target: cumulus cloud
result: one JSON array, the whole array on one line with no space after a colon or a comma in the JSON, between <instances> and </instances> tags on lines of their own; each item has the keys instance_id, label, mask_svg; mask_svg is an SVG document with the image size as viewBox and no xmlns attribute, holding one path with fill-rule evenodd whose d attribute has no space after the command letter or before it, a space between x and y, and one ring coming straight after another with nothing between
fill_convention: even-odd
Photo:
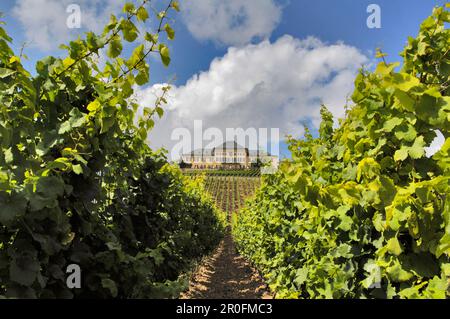
<instances>
[{"instance_id":1,"label":"cumulus cloud","mask_svg":"<svg viewBox=\"0 0 450 319\"><path fill-rule=\"evenodd\" d=\"M182 4L182 9L183 19L187 27L194 37L200 40L211 40L219 44L236 46L247 44L254 38L263 39L269 37L280 21L281 18L282 8L273 0L186 0Z\"/></svg>"},{"instance_id":2,"label":"cumulus cloud","mask_svg":"<svg viewBox=\"0 0 450 319\"><path fill-rule=\"evenodd\" d=\"M192 76L186 83L171 90L165 116L158 122L150 136L150 144L155 148L163 146L170 150L176 142L170 140L174 128L185 127L192 130L194 120L202 120L204 128L216 127L225 132L225 128L279 128L281 136L287 134L298 136L303 133L303 122L309 122L317 127L320 122L320 103L325 103L335 117L343 117L347 96L352 92L354 78L360 67L369 61L357 48L340 43L328 45L313 37L301 40L288 36L284 36L272 43L267 40L255 45L251 44L240 48L231 47L224 56L213 60L208 70ZM153 102L161 84L137 91L138 102L149 107Z\"/></svg>"},{"instance_id":3,"label":"cumulus cloud","mask_svg":"<svg viewBox=\"0 0 450 319\"><path fill-rule=\"evenodd\" d=\"M281 18L281 7L272 0L183 0L182 5L182 18L190 32L199 40L212 40L223 45L243 45L256 38L261 39L268 37L278 24ZM44 50L53 50L60 44L75 38L83 31L90 30L99 33L107 22L111 13L119 14L126 0L76 0L22 0L16 2L12 12L23 26L27 40L31 46ZM67 27L66 21L70 14L66 10L70 4L80 5L82 29L71 29Z\"/></svg>"},{"instance_id":4,"label":"cumulus cloud","mask_svg":"<svg viewBox=\"0 0 450 319\"><path fill-rule=\"evenodd\" d=\"M426 154L427 157L431 157L436 153L441 150L442 147L445 142L445 138L443 134L438 130L436 130L436 137L430 145L429 147L425 148Z\"/></svg>"},{"instance_id":5,"label":"cumulus cloud","mask_svg":"<svg viewBox=\"0 0 450 319\"><path fill-rule=\"evenodd\" d=\"M90 30L96 32L101 32L103 27L108 21L110 13L119 13L126 0L120 0L111 1L103 0L78 0L75 2L72 0L22 0L17 2L12 11L13 15L22 25L24 29L26 38L31 47L35 47L45 51L56 49L60 43L66 43L70 40L75 38L83 31ZM69 29L66 23L71 12L66 11L69 5L73 3L79 5L81 10L81 29Z\"/></svg>"}]
</instances>

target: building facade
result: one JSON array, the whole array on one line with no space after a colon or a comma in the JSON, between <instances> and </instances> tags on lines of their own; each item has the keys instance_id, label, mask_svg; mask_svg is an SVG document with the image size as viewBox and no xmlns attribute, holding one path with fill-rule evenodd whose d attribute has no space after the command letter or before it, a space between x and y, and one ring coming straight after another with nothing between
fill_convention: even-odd
<instances>
[{"instance_id":1,"label":"building facade","mask_svg":"<svg viewBox=\"0 0 450 319\"><path fill-rule=\"evenodd\" d=\"M259 150L250 150L241 146L235 142L226 142L219 146L212 149L204 149L196 150L190 153L181 155L181 158L184 163L191 165L192 168L197 169L248 169L260 163L264 164L269 163L271 167L278 168L278 157L270 155L269 153Z\"/></svg>"}]
</instances>

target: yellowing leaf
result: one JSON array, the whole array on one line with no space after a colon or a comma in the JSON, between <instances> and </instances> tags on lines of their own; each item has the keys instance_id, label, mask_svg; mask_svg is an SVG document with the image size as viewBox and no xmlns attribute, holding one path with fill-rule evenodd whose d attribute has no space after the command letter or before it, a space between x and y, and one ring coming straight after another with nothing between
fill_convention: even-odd
<instances>
[{"instance_id":1,"label":"yellowing leaf","mask_svg":"<svg viewBox=\"0 0 450 319\"><path fill-rule=\"evenodd\" d=\"M387 250L392 254L397 256L401 254L402 252L402 248L397 238L395 237L390 239L389 238L387 245Z\"/></svg>"},{"instance_id":2,"label":"yellowing leaf","mask_svg":"<svg viewBox=\"0 0 450 319\"><path fill-rule=\"evenodd\" d=\"M168 38L168 39L173 40L175 36L175 32L168 23L164 26L164 30L166 31Z\"/></svg>"},{"instance_id":3,"label":"yellowing leaf","mask_svg":"<svg viewBox=\"0 0 450 319\"><path fill-rule=\"evenodd\" d=\"M83 169L82 169L81 165L77 164L78 165L74 165L72 166L72 170L75 174L79 175L83 173Z\"/></svg>"},{"instance_id":4,"label":"yellowing leaf","mask_svg":"<svg viewBox=\"0 0 450 319\"><path fill-rule=\"evenodd\" d=\"M87 110L93 113L97 111L100 107L100 102L97 100L96 100L92 102L87 106Z\"/></svg>"},{"instance_id":5,"label":"yellowing leaf","mask_svg":"<svg viewBox=\"0 0 450 319\"><path fill-rule=\"evenodd\" d=\"M69 57L67 57L67 58L63 60L63 64L64 68L67 68L71 66L75 61L75 60Z\"/></svg>"},{"instance_id":6,"label":"yellowing leaf","mask_svg":"<svg viewBox=\"0 0 450 319\"><path fill-rule=\"evenodd\" d=\"M398 65L399 67L399 63L395 63L387 64L383 62L379 63L376 69L376 73L380 74L381 75L387 75L391 73Z\"/></svg>"},{"instance_id":7,"label":"yellowing leaf","mask_svg":"<svg viewBox=\"0 0 450 319\"><path fill-rule=\"evenodd\" d=\"M16 63L14 62L19 62L20 64L20 60L21 61L19 57L15 56L12 56L9 61L11 64Z\"/></svg>"},{"instance_id":8,"label":"yellowing leaf","mask_svg":"<svg viewBox=\"0 0 450 319\"><path fill-rule=\"evenodd\" d=\"M174 1L171 6L178 12L180 11L179 1L178 3L178 1Z\"/></svg>"}]
</instances>

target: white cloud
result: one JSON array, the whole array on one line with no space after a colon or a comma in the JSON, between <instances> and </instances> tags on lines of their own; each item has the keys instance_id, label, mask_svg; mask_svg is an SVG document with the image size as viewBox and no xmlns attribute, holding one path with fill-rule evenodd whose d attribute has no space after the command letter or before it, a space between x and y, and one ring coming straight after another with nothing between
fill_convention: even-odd
<instances>
[{"instance_id":1,"label":"white cloud","mask_svg":"<svg viewBox=\"0 0 450 319\"><path fill-rule=\"evenodd\" d=\"M436 137L430 145L429 147L425 148L426 154L427 157L431 157L441 149L445 142L445 138L443 134L438 130L436 130Z\"/></svg>"},{"instance_id":2,"label":"white cloud","mask_svg":"<svg viewBox=\"0 0 450 319\"><path fill-rule=\"evenodd\" d=\"M197 74L188 80L186 84L172 89L164 118L158 122L150 135L150 143L154 148L164 146L170 150L175 143L169 139L174 128L181 127L192 129L194 120L201 119L204 123L204 129L208 127L227 128L280 128L280 134L302 135L303 129L302 122L309 120L317 127L320 122L320 103L324 102L336 117L343 117L347 97L353 90L353 82L358 69L369 60L355 48L341 43L328 45L312 37L301 41L290 36L285 36L272 43L264 41L256 45L249 45L239 48L230 48L225 56L213 60L208 71ZM159 85L138 91L138 99L142 105L152 105Z\"/></svg>"},{"instance_id":3,"label":"white cloud","mask_svg":"<svg viewBox=\"0 0 450 319\"><path fill-rule=\"evenodd\" d=\"M89 30L96 32L101 32L103 27L108 21L111 13L119 14L126 0L29 0L19 0L12 10L13 16L17 18L24 28L26 39L31 46L44 50L54 50L62 43L66 43L70 40L75 38L84 31ZM270 35L281 19L281 7L272 0L183 0L182 5L182 16L190 32L197 38L203 40L210 40L227 45L242 45L248 43L254 38L266 38ZM70 4L78 4L81 8L82 29L71 29L67 27L66 22L69 15L66 10Z\"/></svg>"},{"instance_id":4,"label":"white cloud","mask_svg":"<svg viewBox=\"0 0 450 319\"><path fill-rule=\"evenodd\" d=\"M82 32L88 30L96 32L101 32L104 26L108 21L111 13L118 13L126 0L117 0L113 1L101 0L22 0L17 2L12 11L14 17L17 18L24 28L26 39L29 42L31 47L35 47L44 50L54 50L62 43L66 43L70 40L75 38ZM81 29L69 29L66 23L70 14L65 11L70 4L76 4L80 6L81 10Z\"/></svg>"},{"instance_id":5,"label":"white cloud","mask_svg":"<svg viewBox=\"0 0 450 319\"><path fill-rule=\"evenodd\" d=\"M182 2L182 9L183 19L189 30L195 38L202 40L211 40L220 44L237 46L246 44L255 38L268 38L280 21L282 8L272 0L186 0Z\"/></svg>"}]
</instances>

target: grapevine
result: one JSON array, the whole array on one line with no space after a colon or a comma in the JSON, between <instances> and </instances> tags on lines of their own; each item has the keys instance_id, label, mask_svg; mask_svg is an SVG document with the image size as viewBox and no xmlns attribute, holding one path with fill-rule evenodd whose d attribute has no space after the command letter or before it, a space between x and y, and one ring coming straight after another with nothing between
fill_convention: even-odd
<instances>
[{"instance_id":1,"label":"grapevine","mask_svg":"<svg viewBox=\"0 0 450 319\"><path fill-rule=\"evenodd\" d=\"M265 275L272 289L282 298L448 298L450 275L450 143L450 54L449 50L450 32L446 24L450 23L450 14L446 8L438 7L422 24L417 38L410 38L402 54L403 60L402 68L398 71L399 63L386 63L385 54L378 52L377 57L382 59L373 73L362 69L355 81L355 89L352 97L354 104L340 122L338 128L334 128L332 114L323 106L321 111L322 119L318 138L314 138L307 128L304 139L289 139L292 160L283 161L277 173L263 178L263 183L255 198L238 216L233 229L240 251L251 260ZM426 156L425 148L435 139L437 130L445 137L445 143L434 156Z\"/></svg>"}]
</instances>

